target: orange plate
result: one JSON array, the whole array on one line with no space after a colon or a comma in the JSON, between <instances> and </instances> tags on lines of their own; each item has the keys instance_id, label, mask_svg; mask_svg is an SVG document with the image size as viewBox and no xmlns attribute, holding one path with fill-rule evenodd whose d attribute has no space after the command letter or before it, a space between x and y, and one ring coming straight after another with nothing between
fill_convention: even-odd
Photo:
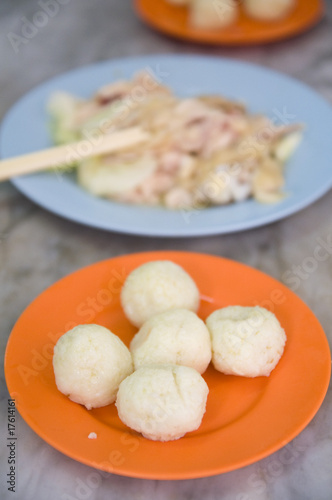
<instances>
[{"instance_id":1,"label":"orange plate","mask_svg":"<svg viewBox=\"0 0 332 500\"><path fill-rule=\"evenodd\" d=\"M317 319L309 309L294 293L277 281L258 271L236 262L213 256L192 253L163 251L128 255L104 261L82 269L64 278L46 290L24 311L10 335L5 358L5 373L10 396L16 399L18 411L34 431L48 443L68 456L96 468L123 475L151 479L181 479L208 476L232 470L257 461L284 446L306 426L318 410L326 393L330 376L330 353L326 337ZM214 310L227 305L261 305L273 309L286 331L288 339L283 357L270 377L248 378L222 375L210 367L204 375L210 389L206 413L200 428L177 441L163 443L150 441L131 431L119 420L115 405L89 411L68 399L57 390L51 362L54 342L68 329L85 322L105 325L120 336L127 345L135 332L124 316L119 302L119 291L126 275L143 262L167 258L179 264L190 273L200 287L202 302L199 314L203 319ZM97 433L97 439L87 439L91 432Z\"/></svg>"},{"instance_id":2,"label":"orange plate","mask_svg":"<svg viewBox=\"0 0 332 500\"><path fill-rule=\"evenodd\" d=\"M324 6L322 0L298 0L296 7L288 17L278 21L268 23L253 20L245 15L241 7L239 17L236 23L229 27L217 30L200 30L192 28L188 23L188 7L181 7L170 4L167 0L135 0L134 5L139 16L151 26L169 35L182 39L209 44L236 45L258 44L278 41L293 36L309 29L321 19L324 13Z\"/></svg>"}]
</instances>

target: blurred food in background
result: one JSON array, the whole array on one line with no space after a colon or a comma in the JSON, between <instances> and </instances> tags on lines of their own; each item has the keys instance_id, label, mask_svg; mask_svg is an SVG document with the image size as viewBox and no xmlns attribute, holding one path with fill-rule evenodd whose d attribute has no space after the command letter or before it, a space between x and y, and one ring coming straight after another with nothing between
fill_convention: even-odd
<instances>
[{"instance_id":1,"label":"blurred food in background","mask_svg":"<svg viewBox=\"0 0 332 500\"><path fill-rule=\"evenodd\" d=\"M296 6L297 0L167 0L169 3L180 6L186 6L189 11L188 22L193 28L202 29L217 29L232 25L237 21L241 4L243 4L244 13L251 18L267 22L278 21L285 17L287 17Z\"/></svg>"},{"instance_id":2,"label":"blurred food in background","mask_svg":"<svg viewBox=\"0 0 332 500\"><path fill-rule=\"evenodd\" d=\"M141 144L116 153L87 159L83 156L77 163L77 181L85 189L94 195L132 204L161 205L171 209L179 209L190 206L201 207L239 202L251 197L261 202L275 202L283 198L284 174L284 165L295 150L301 138L301 126L297 124L277 126L266 115L249 113L244 103L236 102L220 95L204 95L179 99L170 89L156 81L150 72L145 71L136 75L133 79L113 82L100 88L90 99L83 99L61 92L52 95L48 107L51 116L52 136L55 143L62 144L82 139L92 141L102 140L102 134L137 126L148 132L151 138L147 144Z\"/></svg>"},{"instance_id":3,"label":"blurred food in background","mask_svg":"<svg viewBox=\"0 0 332 500\"><path fill-rule=\"evenodd\" d=\"M279 20L289 15L291 11L295 8L296 0L243 0L244 9L248 16L252 17L252 18L264 21L272 21Z\"/></svg>"},{"instance_id":4,"label":"blurred food in background","mask_svg":"<svg viewBox=\"0 0 332 500\"><path fill-rule=\"evenodd\" d=\"M188 4L189 8L189 22L192 27L206 29L216 29L225 27L231 25L236 22L238 15L238 5L236 0L218 0L217 2L214 0L190 0Z\"/></svg>"}]
</instances>

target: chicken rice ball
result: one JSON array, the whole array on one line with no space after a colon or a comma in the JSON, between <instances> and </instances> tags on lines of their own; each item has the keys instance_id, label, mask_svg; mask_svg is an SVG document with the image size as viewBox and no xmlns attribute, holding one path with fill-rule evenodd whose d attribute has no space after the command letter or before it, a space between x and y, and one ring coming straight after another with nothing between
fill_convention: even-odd
<instances>
[{"instance_id":1,"label":"chicken rice ball","mask_svg":"<svg viewBox=\"0 0 332 500\"><path fill-rule=\"evenodd\" d=\"M119 337L103 326L90 324L77 326L60 337L54 348L53 365L57 388L74 402L84 405L89 409L105 406L115 401L118 388L121 381L133 372L132 358L128 349Z\"/></svg>"},{"instance_id":2,"label":"chicken rice ball","mask_svg":"<svg viewBox=\"0 0 332 500\"><path fill-rule=\"evenodd\" d=\"M133 358L135 369L143 365L152 364L166 363L182 365L192 367L202 374L207 368L211 360L211 342L209 332L204 322L193 312L185 309L172 309L167 311L153 316L144 323L139 331L131 341L130 348Z\"/></svg>"},{"instance_id":3,"label":"chicken rice ball","mask_svg":"<svg viewBox=\"0 0 332 500\"><path fill-rule=\"evenodd\" d=\"M189 18L191 26L198 29L220 29L228 26L232 24L237 20L239 8L238 5L237 0L192 0L190 4Z\"/></svg>"},{"instance_id":4,"label":"chicken rice ball","mask_svg":"<svg viewBox=\"0 0 332 500\"><path fill-rule=\"evenodd\" d=\"M139 328L153 315L175 308L182 308L191 310L195 312L198 310L200 299L199 291L195 283L189 274L180 266L170 261L165 260L163 261L154 261L143 264L131 272L127 278L121 291L121 302L126 316L131 323Z\"/></svg>"},{"instance_id":5,"label":"chicken rice ball","mask_svg":"<svg viewBox=\"0 0 332 500\"><path fill-rule=\"evenodd\" d=\"M266 309L258 306L254 307L229 306L215 311L207 318L206 323L211 335L212 347L212 363L217 370L225 374L238 375L247 377L268 376L278 363L283 353L286 340L286 335L278 320L274 314Z\"/></svg>"},{"instance_id":6,"label":"chicken rice ball","mask_svg":"<svg viewBox=\"0 0 332 500\"><path fill-rule=\"evenodd\" d=\"M170 364L142 366L120 384L116 402L119 417L125 425L141 433L145 437L152 440L165 441L179 439L188 432L196 430L200 426L206 407L206 403L209 390L207 385L202 376L192 368Z\"/></svg>"},{"instance_id":7,"label":"chicken rice ball","mask_svg":"<svg viewBox=\"0 0 332 500\"><path fill-rule=\"evenodd\" d=\"M296 4L296 0L244 0L244 8L246 12L250 17L263 21L276 21L285 17L292 11Z\"/></svg>"}]
</instances>

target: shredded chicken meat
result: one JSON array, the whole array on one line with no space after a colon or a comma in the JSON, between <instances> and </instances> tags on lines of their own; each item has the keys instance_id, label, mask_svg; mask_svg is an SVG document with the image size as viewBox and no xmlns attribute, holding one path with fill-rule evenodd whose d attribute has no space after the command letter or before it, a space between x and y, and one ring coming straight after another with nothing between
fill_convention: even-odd
<instances>
[{"instance_id":1,"label":"shredded chicken meat","mask_svg":"<svg viewBox=\"0 0 332 500\"><path fill-rule=\"evenodd\" d=\"M216 95L179 98L159 82L146 70L138 74L131 80L118 81L102 87L90 99L84 100L61 94L52 97L49 107L52 118L54 141L62 143L83 138L92 141L104 134L134 126L138 126L148 131L152 138L150 142L115 154L80 161L77 166L77 179L79 184L94 195L132 204L159 205L172 209L218 205L239 202L251 197L260 202L276 202L283 197L285 164L296 148L301 138L301 125L277 125L266 116L249 113L244 104Z\"/></svg>"}]
</instances>

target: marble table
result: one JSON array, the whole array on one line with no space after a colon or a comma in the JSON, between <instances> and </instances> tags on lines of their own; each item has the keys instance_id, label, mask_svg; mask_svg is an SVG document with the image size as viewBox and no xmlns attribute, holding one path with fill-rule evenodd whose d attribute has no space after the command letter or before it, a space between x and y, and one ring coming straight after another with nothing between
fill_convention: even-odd
<instances>
[{"instance_id":1,"label":"marble table","mask_svg":"<svg viewBox=\"0 0 332 500\"><path fill-rule=\"evenodd\" d=\"M332 238L331 191L310 207L280 222L238 234L184 239L148 238L105 232L75 224L45 211L26 199L9 183L1 183L0 188L0 309L1 327L0 331L1 365L9 334L16 320L27 305L47 287L66 274L96 261L134 251L173 249L204 252L231 258L259 269L280 280L285 272L301 265L308 256L312 256L320 238ZM210 47L176 41L151 30L137 19L128 0L58 0L59 10L34 35L14 47L9 34L20 34L25 19L31 19L40 8L38 0L2 0L0 7L0 60L1 118L20 96L41 82L69 69L97 61L132 55L159 53L193 53L219 55L262 64L298 78L311 86L332 103L332 1L328 2L326 16L313 30L289 40L266 46L230 48ZM330 500L332 493L332 390L328 392L320 410L304 431L283 449L254 464L238 470L212 477L192 480L166 481L136 479L98 472L61 454L38 437L18 415L17 420L17 480L15 493L7 490L8 452L6 445L8 391L2 374L0 407L3 438L0 445L1 467L1 498L15 498L21 500L99 499L144 500L202 499L209 500ZM301 279L296 292L316 314L332 344L332 257L317 265L315 271Z\"/></svg>"}]
</instances>

